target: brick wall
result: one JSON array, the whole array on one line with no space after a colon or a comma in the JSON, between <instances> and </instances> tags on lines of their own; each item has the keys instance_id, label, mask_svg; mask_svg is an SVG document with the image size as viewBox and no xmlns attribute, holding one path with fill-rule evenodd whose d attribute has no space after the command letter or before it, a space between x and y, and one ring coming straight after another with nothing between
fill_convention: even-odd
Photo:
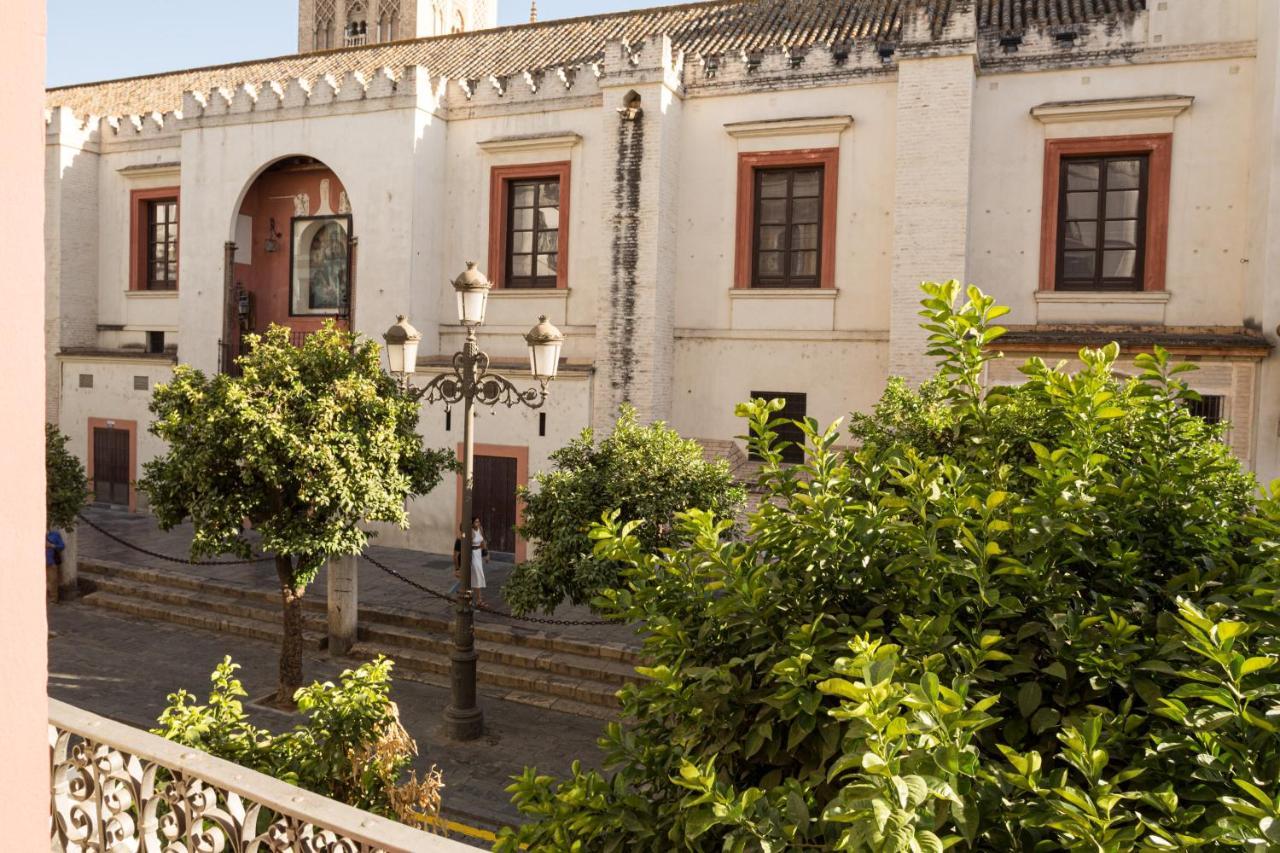
<instances>
[{"instance_id":1,"label":"brick wall","mask_svg":"<svg viewBox=\"0 0 1280 853\"><path fill-rule=\"evenodd\" d=\"M87 149L91 134L77 118L61 110L55 110L51 119L46 140L46 308L45 313L46 359L46 418L56 423L60 415L57 352L65 347L91 347L97 345L98 303L98 155Z\"/></svg>"},{"instance_id":2,"label":"brick wall","mask_svg":"<svg viewBox=\"0 0 1280 853\"><path fill-rule=\"evenodd\" d=\"M919 327L919 283L928 280L965 279L966 268L972 110L975 74L972 55L904 59L899 66L895 135L896 139L893 261L890 325L890 372L916 384L933 373L932 361L924 354L926 335Z\"/></svg>"}]
</instances>

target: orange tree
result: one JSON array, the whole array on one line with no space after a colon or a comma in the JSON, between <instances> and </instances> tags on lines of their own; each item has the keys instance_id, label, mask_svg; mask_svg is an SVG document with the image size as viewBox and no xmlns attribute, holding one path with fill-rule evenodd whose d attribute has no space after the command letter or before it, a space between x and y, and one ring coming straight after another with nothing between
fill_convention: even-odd
<instances>
[{"instance_id":1,"label":"orange tree","mask_svg":"<svg viewBox=\"0 0 1280 853\"><path fill-rule=\"evenodd\" d=\"M190 519L194 526L192 558L228 553L249 556L248 526L258 533L262 550L274 557L282 603L284 632L279 669L278 703L289 705L302 682L302 596L328 556L359 553L368 541L365 522L384 522L407 526L406 499L430 491L454 463L453 453L424 449L417 429L419 406L381 369L379 345L328 324L296 347L290 344L289 329L273 325L265 334L248 336L248 353L239 359L240 377L223 374L210 377L184 364L176 368L172 381L156 388L150 407L155 419L149 430L167 443L168 451L147 464L139 486L164 530Z\"/></svg>"},{"instance_id":2,"label":"orange tree","mask_svg":"<svg viewBox=\"0 0 1280 853\"><path fill-rule=\"evenodd\" d=\"M919 393L895 382L871 417L854 418L855 450L839 449L840 431L805 421L805 463L783 466L776 439L779 401L755 401L742 407L765 465L760 484L765 493L741 536L727 536L731 523L701 510L685 513L678 545L651 550L617 517L593 530L600 555L626 564L623 585L605 592L600 607L645 631L646 680L622 689L623 717L603 737L604 771L574 770L563 782L528 771L510 788L529 823L503 832L497 848L596 851L852 851L1280 849L1280 492L1261 495L1213 427L1187 411L1191 393L1164 352L1139 355L1137 378L1116 375L1117 346L1081 351L1079 371L1030 360L1021 386L986 389L981 378L1003 329L993 323L1005 310L982 292L952 283L927 285L923 314L939 376Z\"/></svg>"}]
</instances>

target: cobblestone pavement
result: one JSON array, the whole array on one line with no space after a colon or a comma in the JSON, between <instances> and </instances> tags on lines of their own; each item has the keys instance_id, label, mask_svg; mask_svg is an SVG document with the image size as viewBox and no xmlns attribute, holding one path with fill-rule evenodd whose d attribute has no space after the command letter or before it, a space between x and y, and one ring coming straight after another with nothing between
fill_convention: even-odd
<instances>
[{"instance_id":1,"label":"cobblestone pavement","mask_svg":"<svg viewBox=\"0 0 1280 853\"><path fill-rule=\"evenodd\" d=\"M166 703L166 695L184 687L202 699L207 695L211 670L227 654L243 666L239 674L250 696L258 698L274 691L279 648L273 643L133 618L124 619L87 605L73 603L50 606L49 696L139 728L149 729ZM587 767L597 766L600 753L594 743L603 730L604 722L480 696L488 731L482 739L467 744L448 740L440 731L441 714L448 700L447 690L412 681L395 680L392 691L407 729L418 742L420 755L415 765L421 770L437 763L445 772L444 811L451 820L491 829L520 820L504 788L527 765L561 777L568 774L571 761L579 757ZM304 666L305 680L331 679L353 664L308 654ZM254 709L253 721L278 731L290 727L298 718L269 709Z\"/></svg>"},{"instance_id":2,"label":"cobblestone pavement","mask_svg":"<svg viewBox=\"0 0 1280 853\"><path fill-rule=\"evenodd\" d=\"M85 524L76 526L81 555L183 573L220 582L274 590L277 584L274 566L266 562L234 566L192 566L152 557L114 541ZM166 532L159 529L151 515L92 505L84 512L87 518L130 543L171 557L188 558L192 529L188 523ZM398 611L410 610L439 617L451 616L452 604L420 591L363 560L358 561L358 590L360 605ZM436 591L446 592L453 580L451 556L374 545L366 549L369 555L413 580ZM476 623L490 622L509 626L516 632L542 633L596 644L605 643L638 647L640 642L630 625L555 626L517 620L483 612L476 612ZM486 568L488 604L505 608L500 589L511 573L512 563L494 560ZM588 608L563 605L551 616L566 620L598 620ZM310 587L309 595L324 595L326 583L324 569Z\"/></svg>"}]
</instances>

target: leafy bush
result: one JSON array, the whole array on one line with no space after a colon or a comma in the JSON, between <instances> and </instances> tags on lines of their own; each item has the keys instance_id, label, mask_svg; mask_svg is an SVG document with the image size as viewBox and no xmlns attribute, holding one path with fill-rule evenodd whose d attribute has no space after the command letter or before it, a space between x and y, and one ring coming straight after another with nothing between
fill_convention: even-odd
<instances>
[{"instance_id":1,"label":"leafy bush","mask_svg":"<svg viewBox=\"0 0 1280 853\"><path fill-rule=\"evenodd\" d=\"M974 287L959 306L960 287L927 284L924 317L940 373L918 393L893 384L873 417L854 419L856 451L837 450L838 430L805 421L806 462L783 467L776 443L778 403L758 400L740 407L767 462L760 481L768 493L739 541L725 538L728 522L698 510L681 518L685 545L655 553L614 516L594 531L599 555L627 563L626 588L605 593L602 609L646 627L647 681L622 690L624 723L611 725L602 741L607 773L581 771L558 783L529 769L509 790L531 823L504 832L499 848L602 850L1037 850L1280 849L1280 484L1260 498L1214 428L1188 413L1181 371L1161 350L1137 358L1142 376L1124 381L1112 372L1118 347L1082 351L1078 373L1029 360L1022 386L984 390L980 381L1004 310Z\"/></svg>"},{"instance_id":2,"label":"leafy bush","mask_svg":"<svg viewBox=\"0 0 1280 853\"><path fill-rule=\"evenodd\" d=\"M195 697L183 688L168 696L169 706L160 714L154 733L331 798L423 828L439 828L441 773L434 767L422 781L409 769L418 747L399 722L398 709L389 697L392 662L382 657L341 674L338 684L316 682L299 690L296 700L298 708L309 720L279 735L250 724L240 699L247 695L235 673L239 668L228 655L211 673L212 688L206 705L197 705Z\"/></svg>"},{"instance_id":3,"label":"leafy bush","mask_svg":"<svg viewBox=\"0 0 1280 853\"><path fill-rule=\"evenodd\" d=\"M79 459L66 448L69 440L55 425L46 423L46 523L49 529L73 529L78 513L83 509L89 494L85 469Z\"/></svg>"},{"instance_id":4,"label":"leafy bush","mask_svg":"<svg viewBox=\"0 0 1280 853\"><path fill-rule=\"evenodd\" d=\"M525 504L521 533L536 545L534 558L518 567L502 592L514 611L522 614L541 608L552 612L564 599L580 605L619 583L620 563L593 552L589 529L605 512L617 510L625 520L638 520L633 532L649 550L669 545L677 539L676 513L695 507L731 516L741 506L745 491L735 483L724 461L707 462L697 441L685 439L661 422L642 427L632 406L623 406L613 432L596 446L592 430L584 430L580 437L551 455L557 470L536 475L538 490L521 493Z\"/></svg>"}]
</instances>

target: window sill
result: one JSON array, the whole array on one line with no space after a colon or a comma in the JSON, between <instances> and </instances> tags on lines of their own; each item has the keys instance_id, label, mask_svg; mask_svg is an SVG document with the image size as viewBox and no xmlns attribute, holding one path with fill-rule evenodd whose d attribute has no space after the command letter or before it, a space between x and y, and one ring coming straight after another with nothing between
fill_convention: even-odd
<instances>
[{"instance_id":1,"label":"window sill","mask_svg":"<svg viewBox=\"0 0 1280 853\"><path fill-rule=\"evenodd\" d=\"M509 288L495 287L489 291L489 299L510 300L545 298L560 298L567 297L570 292L570 288L549 287L545 288Z\"/></svg>"},{"instance_id":2,"label":"window sill","mask_svg":"<svg viewBox=\"0 0 1280 853\"><path fill-rule=\"evenodd\" d=\"M838 290L834 288L815 287L817 288L731 288L729 294L731 299L765 299L769 300L784 299L819 300L834 300L838 295Z\"/></svg>"},{"instance_id":3,"label":"window sill","mask_svg":"<svg viewBox=\"0 0 1280 853\"><path fill-rule=\"evenodd\" d=\"M1037 306L1037 324L1062 323L1117 323L1147 325L1163 325L1165 321L1165 307L1172 296L1168 291L1038 291L1035 295Z\"/></svg>"},{"instance_id":4,"label":"window sill","mask_svg":"<svg viewBox=\"0 0 1280 853\"><path fill-rule=\"evenodd\" d=\"M126 291L126 298L131 299L172 299L177 298L180 290L176 289L164 290L130 289Z\"/></svg>"}]
</instances>

